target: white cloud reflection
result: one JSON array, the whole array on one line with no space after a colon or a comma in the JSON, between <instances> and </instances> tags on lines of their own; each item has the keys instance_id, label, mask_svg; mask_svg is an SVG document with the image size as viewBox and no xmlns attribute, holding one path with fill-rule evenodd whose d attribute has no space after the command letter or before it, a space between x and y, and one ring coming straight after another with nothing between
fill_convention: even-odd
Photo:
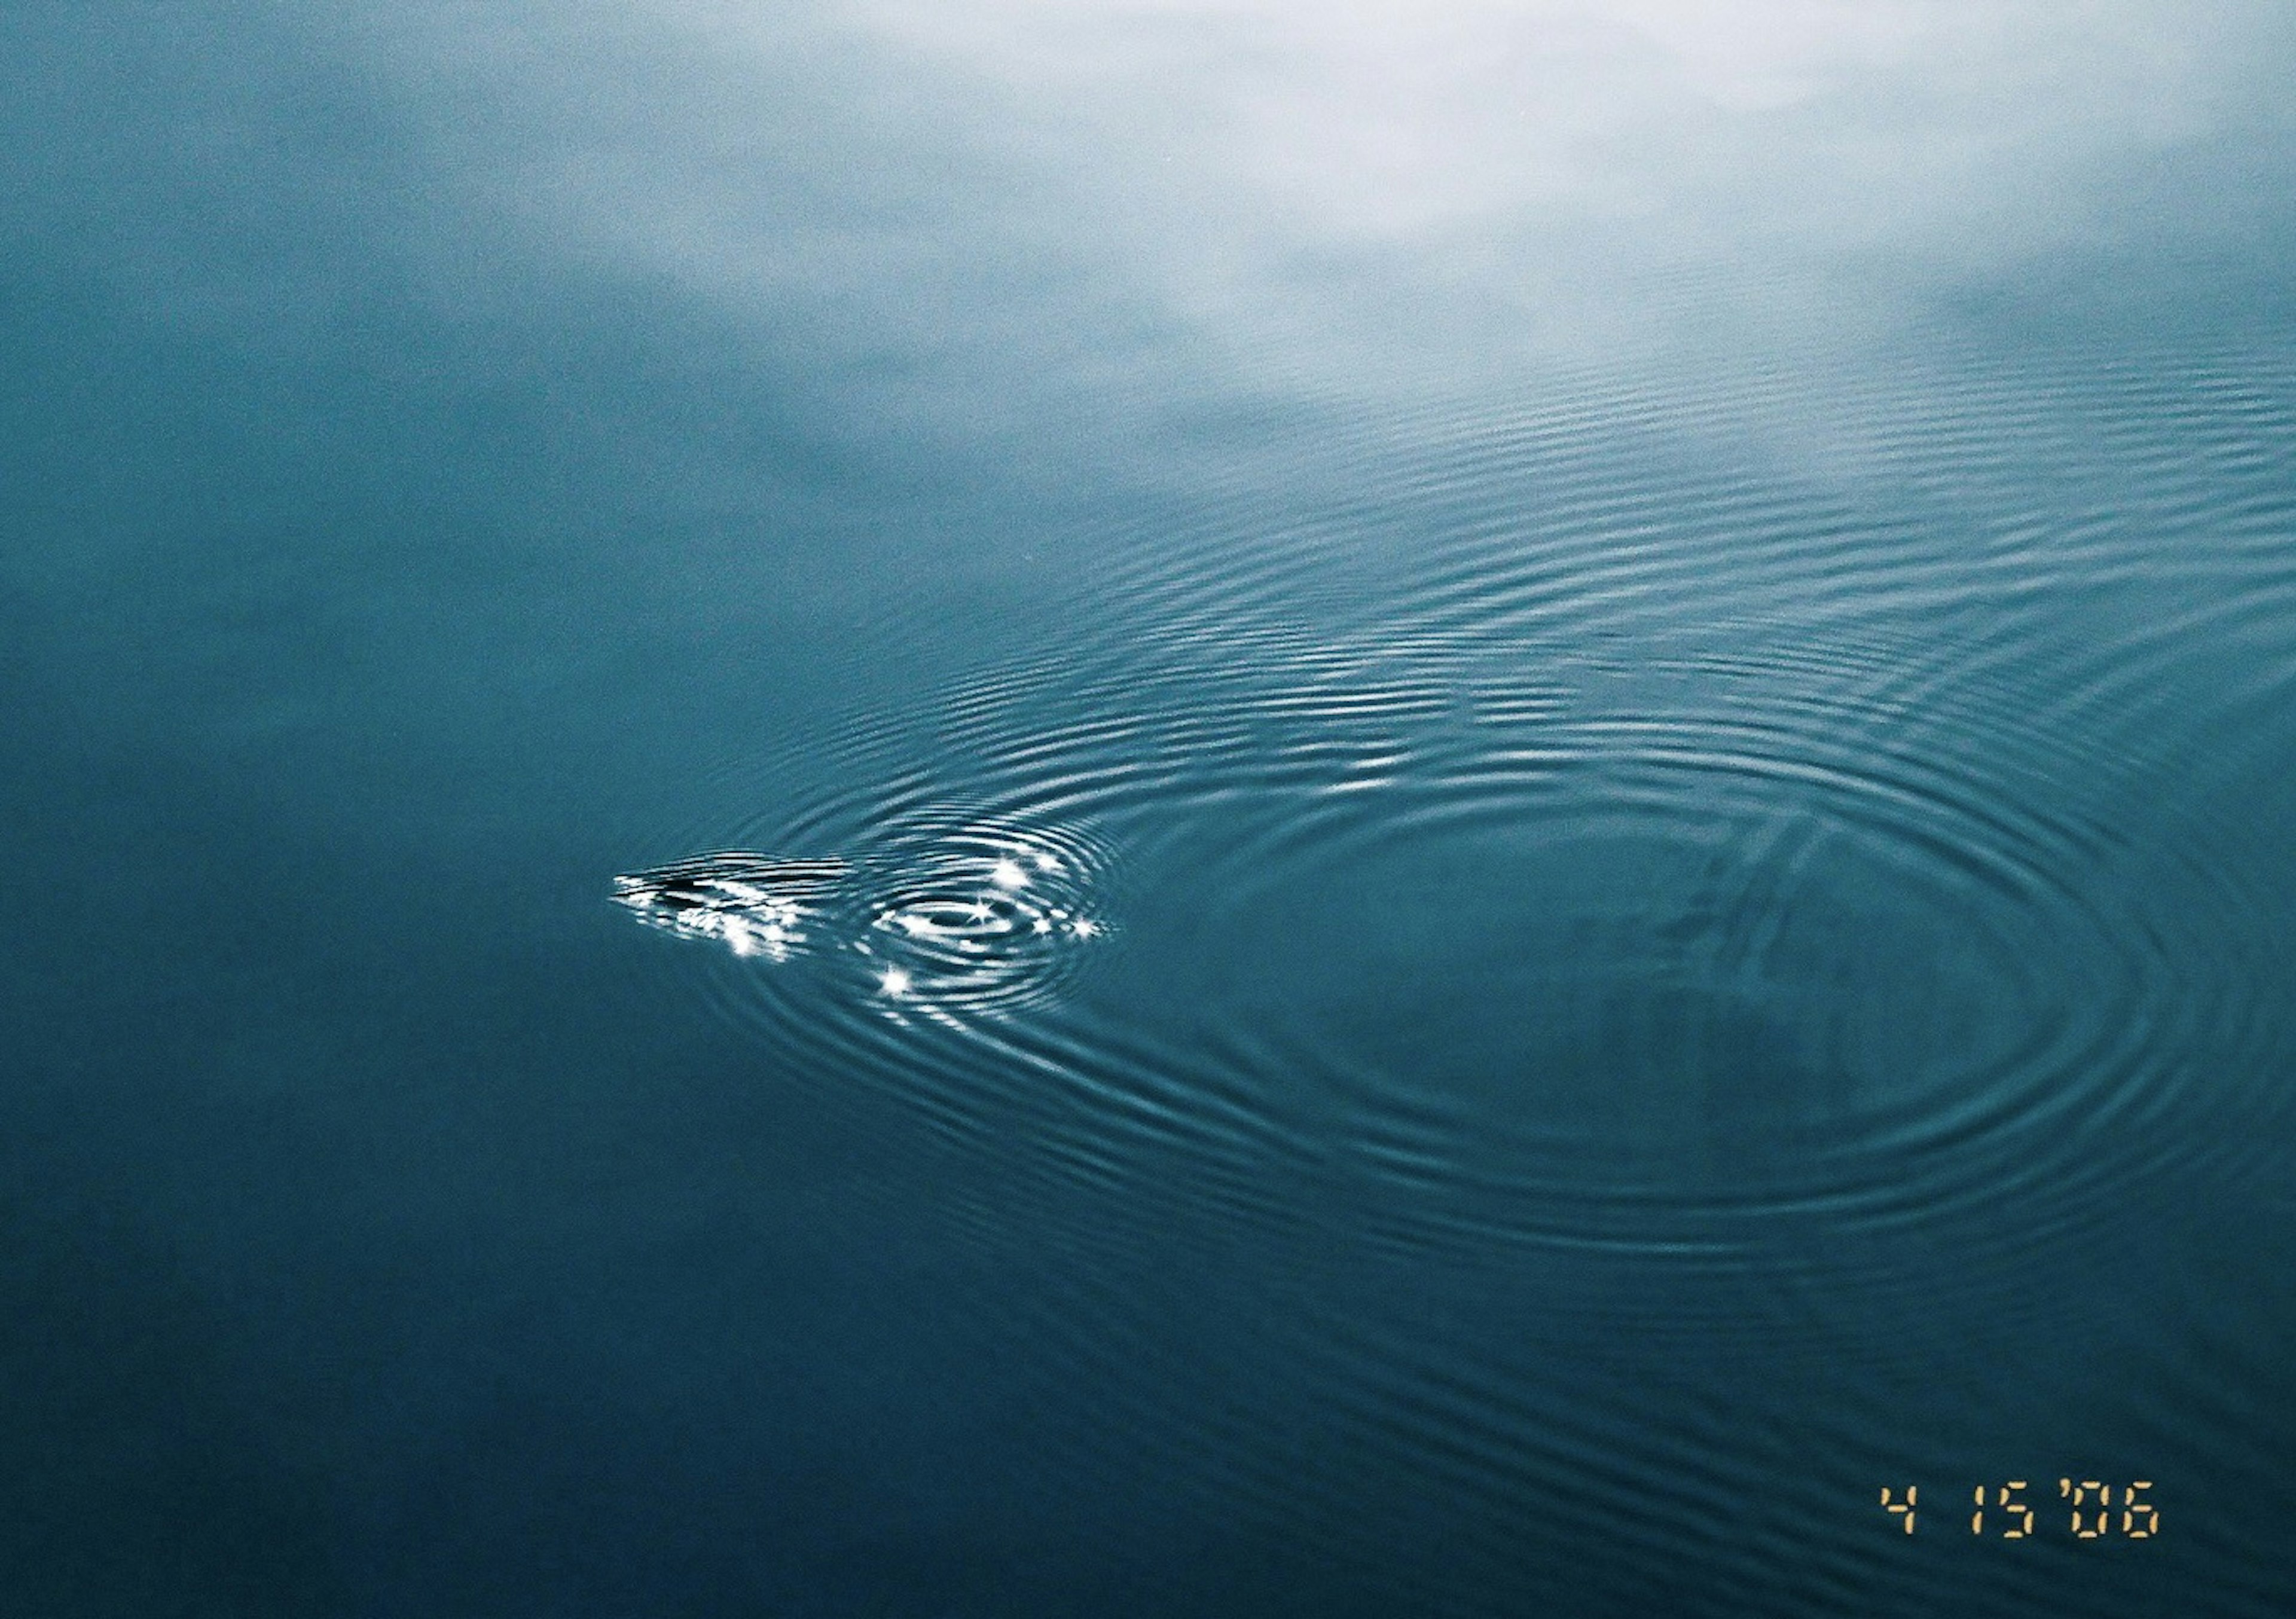
<instances>
[{"instance_id":1,"label":"white cloud reflection","mask_svg":"<svg viewBox=\"0 0 2296 1619\"><path fill-rule=\"evenodd\" d=\"M409 13L388 41L401 70L453 92L434 136L496 204L559 250L670 275L806 356L859 376L873 419L975 430L1079 421L1113 430L1140 401L1215 381L1330 394L1497 381L1528 366L1620 366L1792 342L1847 343L1887 326L1939 286L2112 233L2127 178L2172 149L2281 135L2291 31L2284 9L2253 4L1943 0L1540 3L1228 0L862 0L810 10L644 1ZM2162 230L2205 230L2256 200L2188 194Z\"/></svg>"}]
</instances>

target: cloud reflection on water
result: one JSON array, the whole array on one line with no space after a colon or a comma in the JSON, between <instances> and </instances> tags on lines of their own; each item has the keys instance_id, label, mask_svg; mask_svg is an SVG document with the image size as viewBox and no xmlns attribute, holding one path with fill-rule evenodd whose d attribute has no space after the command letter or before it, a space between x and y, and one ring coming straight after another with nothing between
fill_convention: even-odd
<instances>
[{"instance_id":1,"label":"cloud reflection on water","mask_svg":"<svg viewBox=\"0 0 2296 1619\"><path fill-rule=\"evenodd\" d=\"M2284 137L2273 63L2286 61L2285 15L2247 4L1219 4L1179 0L1114 8L1062 0L824 5L800 23L741 6L660 2L632 7L525 6L512 18L436 8L393 24L388 44L412 96L469 105L432 126L442 165L480 175L522 233L558 251L672 277L856 381L857 416L939 429L1121 421L1132 405L1217 381L1330 397L1652 364L1775 364L1793 341L1834 350L1912 316L1943 286L2128 232L2205 236L2255 207L2247 186L2182 188L2169 218L2127 205L2177 153Z\"/></svg>"}]
</instances>

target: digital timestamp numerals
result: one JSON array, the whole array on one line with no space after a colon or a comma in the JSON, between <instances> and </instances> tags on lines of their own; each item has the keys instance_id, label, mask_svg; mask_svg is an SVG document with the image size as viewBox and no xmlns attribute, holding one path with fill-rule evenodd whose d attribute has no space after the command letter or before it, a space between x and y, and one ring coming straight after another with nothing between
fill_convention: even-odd
<instances>
[{"instance_id":1,"label":"digital timestamp numerals","mask_svg":"<svg viewBox=\"0 0 2296 1619\"><path fill-rule=\"evenodd\" d=\"M2046 1521L2028 1498L2030 1484L2021 1480L1973 1487L1969 1531L1973 1535L2013 1540L2041 1538L2043 1523L2062 1524L2071 1538L2091 1541L2117 1536L2133 1541L2154 1538L2161 1532L2161 1513L2146 1495L2153 1487L2150 1481L2138 1480L2118 1485L2099 1480L2057 1480L2057 1500ZM1884 1485L1880 1491L1880 1504L1907 1536L1915 1533L1920 1512L1917 1486L1906 1485L1901 1494Z\"/></svg>"}]
</instances>

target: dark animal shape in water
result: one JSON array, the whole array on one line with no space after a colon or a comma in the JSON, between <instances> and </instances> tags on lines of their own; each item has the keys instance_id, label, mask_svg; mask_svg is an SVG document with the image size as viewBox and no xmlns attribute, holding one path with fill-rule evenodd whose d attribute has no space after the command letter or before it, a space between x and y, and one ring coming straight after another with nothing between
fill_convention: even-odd
<instances>
[{"instance_id":1,"label":"dark animal shape in water","mask_svg":"<svg viewBox=\"0 0 2296 1619\"><path fill-rule=\"evenodd\" d=\"M781 961L803 942L802 928L818 897L849 875L849 863L839 859L778 860L761 854L734 851L696 855L669 864L616 877L614 899L650 925L685 936L720 939L738 955L764 955Z\"/></svg>"}]
</instances>

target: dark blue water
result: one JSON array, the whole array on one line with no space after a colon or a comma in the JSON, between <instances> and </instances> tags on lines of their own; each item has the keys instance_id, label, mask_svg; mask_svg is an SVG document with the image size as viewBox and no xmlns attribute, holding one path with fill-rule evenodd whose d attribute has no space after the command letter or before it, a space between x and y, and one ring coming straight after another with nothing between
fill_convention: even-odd
<instances>
[{"instance_id":1,"label":"dark blue water","mask_svg":"<svg viewBox=\"0 0 2296 1619\"><path fill-rule=\"evenodd\" d=\"M2296 1607L2296 349L2287 23L2268 7L1750 9L1186 5L1110 10L1042 3L940 7L11 8L0 19L0 1612L76 1615L2278 1615Z\"/></svg>"}]
</instances>

